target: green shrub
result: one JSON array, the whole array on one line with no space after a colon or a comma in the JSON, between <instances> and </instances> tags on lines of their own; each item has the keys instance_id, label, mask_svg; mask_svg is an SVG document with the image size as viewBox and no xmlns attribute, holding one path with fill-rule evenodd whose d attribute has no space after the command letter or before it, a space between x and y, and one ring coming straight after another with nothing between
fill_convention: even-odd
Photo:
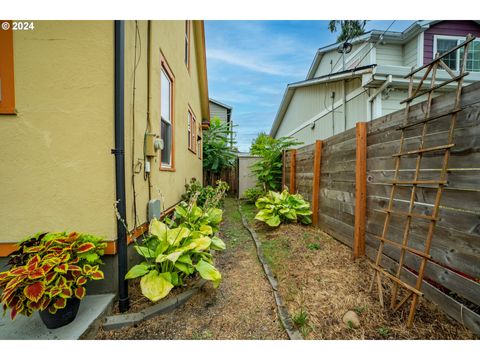
<instances>
[{"instance_id":1,"label":"green shrub","mask_svg":"<svg viewBox=\"0 0 480 360\"><path fill-rule=\"evenodd\" d=\"M259 198L265 195L265 190L264 192L261 188L255 187L254 188L250 188L245 190L243 196L245 199L247 203L254 204L258 199Z\"/></svg>"},{"instance_id":2,"label":"green shrub","mask_svg":"<svg viewBox=\"0 0 480 360\"><path fill-rule=\"evenodd\" d=\"M210 208L205 211L193 203L188 204L184 203L176 207L173 220L169 220L169 227L166 223L153 219L150 224L148 236L139 245L135 245L135 250L146 260L141 263L132 267L126 275L125 279L131 279L141 277L140 286L143 295L153 302L157 301L165 297L176 286L182 285L186 277L192 277L198 272L201 277L214 283L215 288L219 285L222 277L220 272L213 266L213 257L210 250L224 250L226 246L222 240L214 235L222 219L222 210L217 208Z\"/></svg>"},{"instance_id":3,"label":"green shrub","mask_svg":"<svg viewBox=\"0 0 480 360\"><path fill-rule=\"evenodd\" d=\"M304 200L300 194L290 195L286 189L281 193L269 191L267 195L258 199L255 204L258 209L260 210L255 217L256 220L262 221L272 227L275 227L285 222L300 222L304 224L311 224L311 215L310 206L308 202Z\"/></svg>"},{"instance_id":4,"label":"green shrub","mask_svg":"<svg viewBox=\"0 0 480 360\"><path fill-rule=\"evenodd\" d=\"M189 203L193 200L191 199L196 199L196 204L203 208L218 207L221 205L226 193L229 189L229 185L225 182L220 180L217 181L217 185L214 187L210 186L203 187L199 181L194 178L192 178L189 183L185 185L186 191L182 196L182 200Z\"/></svg>"}]
</instances>

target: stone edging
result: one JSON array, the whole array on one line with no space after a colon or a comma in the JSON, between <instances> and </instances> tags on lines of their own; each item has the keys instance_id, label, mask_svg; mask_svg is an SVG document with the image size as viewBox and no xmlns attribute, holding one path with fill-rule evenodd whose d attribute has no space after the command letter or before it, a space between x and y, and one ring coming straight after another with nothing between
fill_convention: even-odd
<instances>
[{"instance_id":1,"label":"stone edging","mask_svg":"<svg viewBox=\"0 0 480 360\"><path fill-rule=\"evenodd\" d=\"M278 288L278 283L273 274L269 266L265 260L262 249L261 244L255 231L248 224L245 218L241 209L240 202L238 202L238 209L241 216L244 227L248 230L252 237L256 246L257 256L264 270L266 276L273 290L279 316L282 323L291 341L292 340L304 340L303 336L301 335L299 331L294 328L294 325L282 300L279 293Z\"/></svg>"},{"instance_id":2,"label":"stone edging","mask_svg":"<svg viewBox=\"0 0 480 360\"><path fill-rule=\"evenodd\" d=\"M131 326L158 315L172 311L182 305L187 301L203 287L207 281L203 279L201 279L190 289L181 293L174 297L166 299L141 311L136 313L122 314L107 316L104 323L102 325L103 329L107 331L121 328L127 326Z\"/></svg>"}]
</instances>

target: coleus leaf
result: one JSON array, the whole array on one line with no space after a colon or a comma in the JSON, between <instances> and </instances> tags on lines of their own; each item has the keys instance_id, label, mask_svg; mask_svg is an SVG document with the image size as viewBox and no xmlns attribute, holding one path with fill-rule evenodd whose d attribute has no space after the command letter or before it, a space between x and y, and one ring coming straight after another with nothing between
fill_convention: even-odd
<instances>
[{"instance_id":1,"label":"coleus leaf","mask_svg":"<svg viewBox=\"0 0 480 360\"><path fill-rule=\"evenodd\" d=\"M74 292L75 297L79 299L80 300L84 298L86 294L86 290L85 288L80 286L81 287L76 288Z\"/></svg>"},{"instance_id":2,"label":"coleus leaf","mask_svg":"<svg viewBox=\"0 0 480 360\"><path fill-rule=\"evenodd\" d=\"M60 293L59 296L63 298L71 298L73 294L73 292L71 288L63 288Z\"/></svg>"},{"instance_id":3,"label":"coleus leaf","mask_svg":"<svg viewBox=\"0 0 480 360\"><path fill-rule=\"evenodd\" d=\"M77 253L85 253L91 250L95 249L95 244L91 243L92 242L88 242L80 245L77 249Z\"/></svg>"},{"instance_id":4,"label":"coleus leaf","mask_svg":"<svg viewBox=\"0 0 480 360\"><path fill-rule=\"evenodd\" d=\"M53 305L55 309L61 309L65 308L66 304L67 304L67 300L64 298L58 298Z\"/></svg>"},{"instance_id":5,"label":"coleus leaf","mask_svg":"<svg viewBox=\"0 0 480 360\"><path fill-rule=\"evenodd\" d=\"M76 284L76 285L80 285L79 286L83 285L87 283L87 278L86 278L82 276L78 278L77 277Z\"/></svg>"},{"instance_id":6,"label":"coleus leaf","mask_svg":"<svg viewBox=\"0 0 480 360\"><path fill-rule=\"evenodd\" d=\"M39 255L36 255L29 259L29 260L26 265L27 268L29 268L34 265L36 269L36 265L40 262L41 259Z\"/></svg>"},{"instance_id":7,"label":"coleus leaf","mask_svg":"<svg viewBox=\"0 0 480 360\"><path fill-rule=\"evenodd\" d=\"M99 280L104 279L104 273L101 271L97 271L91 274L91 278L94 280Z\"/></svg>"},{"instance_id":8,"label":"coleus leaf","mask_svg":"<svg viewBox=\"0 0 480 360\"><path fill-rule=\"evenodd\" d=\"M52 272L50 273L48 273L45 278L45 282L47 285L51 283L52 283L52 281L56 278L57 274L58 273Z\"/></svg>"},{"instance_id":9,"label":"coleus leaf","mask_svg":"<svg viewBox=\"0 0 480 360\"><path fill-rule=\"evenodd\" d=\"M45 291L45 285L43 282L39 281L32 284L26 287L25 286L24 293L25 297L30 300L34 302L37 302L43 295Z\"/></svg>"},{"instance_id":10,"label":"coleus leaf","mask_svg":"<svg viewBox=\"0 0 480 360\"><path fill-rule=\"evenodd\" d=\"M29 271L28 278L32 280L43 278L45 275L44 270L43 272L42 268L39 268L34 270L30 272Z\"/></svg>"},{"instance_id":11,"label":"coleus leaf","mask_svg":"<svg viewBox=\"0 0 480 360\"><path fill-rule=\"evenodd\" d=\"M59 273L65 273L67 272L69 267L68 268L68 264L64 263L61 264L57 266L56 266L54 270Z\"/></svg>"}]
</instances>

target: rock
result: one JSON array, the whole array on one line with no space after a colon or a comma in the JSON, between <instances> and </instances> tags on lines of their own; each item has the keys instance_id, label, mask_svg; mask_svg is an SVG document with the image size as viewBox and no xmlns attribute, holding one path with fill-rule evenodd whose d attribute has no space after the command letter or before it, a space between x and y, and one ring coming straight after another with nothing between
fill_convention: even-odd
<instances>
[{"instance_id":1,"label":"rock","mask_svg":"<svg viewBox=\"0 0 480 360\"><path fill-rule=\"evenodd\" d=\"M343 322L346 326L354 328L358 328L360 325L360 321L358 316L355 312L350 310L351 311L346 312L342 319Z\"/></svg>"}]
</instances>

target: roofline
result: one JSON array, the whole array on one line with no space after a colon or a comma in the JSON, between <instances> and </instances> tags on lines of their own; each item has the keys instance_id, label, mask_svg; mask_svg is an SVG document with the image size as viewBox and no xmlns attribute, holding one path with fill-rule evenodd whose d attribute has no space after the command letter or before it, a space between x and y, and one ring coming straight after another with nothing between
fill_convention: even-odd
<instances>
[{"instance_id":1,"label":"roofline","mask_svg":"<svg viewBox=\"0 0 480 360\"><path fill-rule=\"evenodd\" d=\"M402 32L396 31L371 30L355 38L351 39L350 43L355 44L367 41L377 41L382 35L385 40L403 43L411 39L411 38L419 33L424 31L434 24L445 20L436 20L422 21L418 20L413 23L406 29ZM337 49L339 45L344 42L337 42L332 44L319 48L309 69L306 79L310 79L313 78L315 72L324 54L333 50Z\"/></svg>"},{"instance_id":2,"label":"roofline","mask_svg":"<svg viewBox=\"0 0 480 360\"><path fill-rule=\"evenodd\" d=\"M229 110L230 110L234 109L232 107L221 102L217 100L210 98L209 97L209 101L216 104Z\"/></svg>"},{"instance_id":3,"label":"roofline","mask_svg":"<svg viewBox=\"0 0 480 360\"><path fill-rule=\"evenodd\" d=\"M270 136L275 137L279 127L295 91L298 88L311 86L319 84L337 81L349 78L357 77L372 70L377 65L372 64L350 70L346 70L323 76L294 83L287 85L281 102L270 131Z\"/></svg>"},{"instance_id":4,"label":"roofline","mask_svg":"<svg viewBox=\"0 0 480 360\"><path fill-rule=\"evenodd\" d=\"M197 60L198 71L201 99L200 99L202 114L202 128L204 129L209 127L210 123L209 95L208 88L208 77L207 73L206 52L205 35L204 20L193 20L194 27L195 31L195 35L196 43L201 46L196 46L197 52L196 56Z\"/></svg>"}]
</instances>

